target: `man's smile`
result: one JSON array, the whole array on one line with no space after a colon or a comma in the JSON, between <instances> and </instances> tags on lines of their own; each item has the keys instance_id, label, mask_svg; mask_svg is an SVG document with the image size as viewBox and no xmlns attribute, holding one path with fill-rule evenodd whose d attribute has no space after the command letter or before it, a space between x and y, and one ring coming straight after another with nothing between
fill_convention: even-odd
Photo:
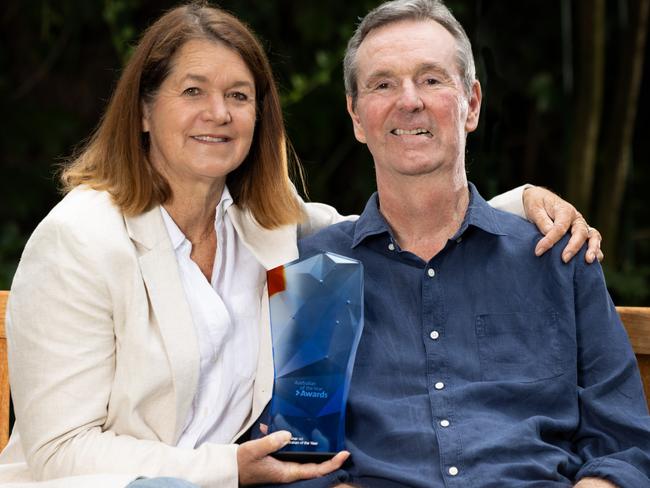
<instances>
[{"instance_id":1,"label":"man's smile","mask_svg":"<svg viewBox=\"0 0 650 488\"><path fill-rule=\"evenodd\" d=\"M423 135L430 138L433 137L430 131L426 129L422 128L408 129L401 129L397 128L392 130L391 129L391 133L398 136L407 135Z\"/></svg>"}]
</instances>

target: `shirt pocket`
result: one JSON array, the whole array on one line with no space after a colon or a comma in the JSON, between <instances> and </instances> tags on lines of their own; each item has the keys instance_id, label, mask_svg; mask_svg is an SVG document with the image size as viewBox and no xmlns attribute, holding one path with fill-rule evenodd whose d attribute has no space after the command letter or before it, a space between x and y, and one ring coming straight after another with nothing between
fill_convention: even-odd
<instances>
[{"instance_id":1,"label":"shirt pocket","mask_svg":"<svg viewBox=\"0 0 650 488\"><path fill-rule=\"evenodd\" d=\"M522 312L476 315L476 332L482 381L506 381L529 382L556 377L563 373L558 332L558 315L553 311L544 312Z\"/></svg>"}]
</instances>

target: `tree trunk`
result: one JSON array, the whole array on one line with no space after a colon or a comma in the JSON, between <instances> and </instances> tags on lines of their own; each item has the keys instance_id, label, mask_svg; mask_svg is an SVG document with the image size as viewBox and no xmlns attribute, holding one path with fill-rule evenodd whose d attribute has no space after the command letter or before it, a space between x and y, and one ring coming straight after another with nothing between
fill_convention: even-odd
<instances>
[{"instance_id":1,"label":"tree trunk","mask_svg":"<svg viewBox=\"0 0 650 488\"><path fill-rule=\"evenodd\" d=\"M631 155L631 148L637 110L637 104L641 83L650 8L650 0L631 0L628 32L622 45L618 83L616 89L612 117L608 120L603 147L604 175L604 183L600 192L596 223L603 236L604 253L615 267L617 258L615 251L619 227L619 219L629 171Z\"/></svg>"},{"instance_id":2,"label":"tree trunk","mask_svg":"<svg viewBox=\"0 0 650 488\"><path fill-rule=\"evenodd\" d=\"M577 70L574 87L576 95L571 144L569 156L569 172L567 192L568 199L586 215L589 215L599 134L603 100L605 49L605 0L578 0L576 4L577 38L577 47L576 52L580 54L577 61Z\"/></svg>"}]
</instances>

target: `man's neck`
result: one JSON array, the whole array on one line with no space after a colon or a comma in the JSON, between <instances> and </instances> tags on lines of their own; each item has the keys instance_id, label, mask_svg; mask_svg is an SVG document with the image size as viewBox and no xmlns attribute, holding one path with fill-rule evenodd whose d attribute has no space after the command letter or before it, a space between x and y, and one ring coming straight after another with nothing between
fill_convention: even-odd
<instances>
[{"instance_id":1,"label":"man's neck","mask_svg":"<svg viewBox=\"0 0 650 488\"><path fill-rule=\"evenodd\" d=\"M408 251L427 261L443 249L449 239L457 233L464 219L469 203L469 192L465 172L453 176L443 177L436 175L392 178L389 183L378 176L377 181L381 213L388 222L401 249Z\"/></svg>"}]
</instances>

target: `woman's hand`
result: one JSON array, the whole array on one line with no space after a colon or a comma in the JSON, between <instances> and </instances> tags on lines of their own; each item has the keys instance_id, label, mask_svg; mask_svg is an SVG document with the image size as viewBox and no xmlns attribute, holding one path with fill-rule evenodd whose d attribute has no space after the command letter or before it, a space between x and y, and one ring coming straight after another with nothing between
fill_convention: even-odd
<instances>
[{"instance_id":1,"label":"woman's hand","mask_svg":"<svg viewBox=\"0 0 650 488\"><path fill-rule=\"evenodd\" d=\"M349 452L345 451L340 452L333 458L318 464L314 463L301 463L281 461L271 456L272 453L280 449L289 443L292 435L286 431L278 431L259 439L249 441L242 444L238 447L237 455L239 478L240 485L245 485L263 483L287 483L299 480L313 478L325 475L341 467L349 456Z\"/></svg>"},{"instance_id":2,"label":"woman's hand","mask_svg":"<svg viewBox=\"0 0 650 488\"><path fill-rule=\"evenodd\" d=\"M588 240L588 249L585 255L585 260L590 264L596 259L601 262L604 257L600 247L602 239L599 231L589 226L581 214L572 205L550 191L541 187L528 187L523 194L523 200L526 217L538 227L545 237L539 241L535 249L535 255L540 256L558 242L570 228L572 235L562 254L562 261L567 262L576 255L584 243Z\"/></svg>"},{"instance_id":3,"label":"woman's hand","mask_svg":"<svg viewBox=\"0 0 650 488\"><path fill-rule=\"evenodd\" d=\"M575 488L618 488L617 486L610 482L606 480L597 478L582 478L575 486Z\"/></svg>"}]
</instances>

